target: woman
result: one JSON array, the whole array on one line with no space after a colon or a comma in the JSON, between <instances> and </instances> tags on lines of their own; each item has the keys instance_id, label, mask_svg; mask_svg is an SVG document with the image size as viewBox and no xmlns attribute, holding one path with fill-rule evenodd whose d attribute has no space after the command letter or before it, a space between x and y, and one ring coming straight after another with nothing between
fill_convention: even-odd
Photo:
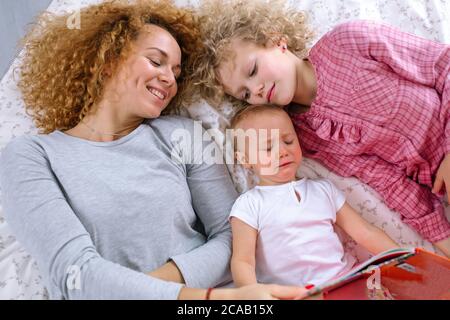
<instances>
[{"instance_id":1,"label":"woman","mask_svg":"<svg viewBox=\"0 0 450 320\"><path fill-rule=\"evenodd\" d=\"M81 30L71 30L66 27L67 16L44 15L27 39L19 84L28 111L43 134L17 138L8 145L2 154L0 176L6 218L18 238L37 261L46 281L51 298L78 299L154 299L291 298L301 295L299 287L255 286L238 289L197 289L217 286L229 280L230 234L227 217L236 194L224 165L209 165L196 161L185 163L172 156L175 149L182 158L187 156L184 148L171 139L171 133L178 128L192 134L193 121L175 116L159 116L174 110L179 104L173 97L185 97L188 82L183 76L189 69L188 56L198 44L198 32L190 11L176 8L169 1L143 1L133 4L115 1L88 7L81 11Z\"/></svg>"}]
</instances>

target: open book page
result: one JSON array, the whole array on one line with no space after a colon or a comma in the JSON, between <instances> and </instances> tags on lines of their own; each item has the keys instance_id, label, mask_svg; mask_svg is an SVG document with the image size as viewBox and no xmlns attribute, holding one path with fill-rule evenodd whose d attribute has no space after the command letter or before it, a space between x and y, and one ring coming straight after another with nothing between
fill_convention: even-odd
<instances>
[{"instance_id":1,"label":"open book page","mask_svg":"<svg viewBox=\"0 0 450 320\"><path fill-rule=\"evenodd\" d=\"M390 260L394 258L402 256L406 254L415 254L415 248L395 248L383 252L378 254L374 256L362 263L358 265L353 268L341 278L345 278L345 276L349 275L354 274L365 269L369 266L374 265L378 265L383 262Z\"/></svg>"}]
</instances>

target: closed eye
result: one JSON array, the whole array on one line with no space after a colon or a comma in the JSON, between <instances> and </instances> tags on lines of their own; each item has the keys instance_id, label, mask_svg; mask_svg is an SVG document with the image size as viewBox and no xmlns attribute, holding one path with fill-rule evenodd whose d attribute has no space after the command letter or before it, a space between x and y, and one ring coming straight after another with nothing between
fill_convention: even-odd
<instances>
[{"instance_id":1,"label":"closed eye","mask_svg":"<svg viewBox=\"0 0 450 320\"><path fill-rule=\"evenodd\" d=\"M256 75L257 71L257 66L256 61L251 71L249 76L252 77L255 75Z\"/></svg>"},{"instance_id":2,"label":"closed eye","mask_svg":"<svg viewBox=\"0 0 450 320\"><path fill-rule=\"evenodd\" d=\"M258 67L257 69L257 64L255 61L255 65L254 63L253 67L250 72L249 77L252 77L256 75L257 73ZM249 90L246 89L242 98L242 100L246 100L246 101L250 98L250 94Z\"/></svg>"},{"instance_id":3,"label":"closed eye","mask_svg":"<svg viewBox=\"0 0 450 320\"><path fill-rule=\"evenodd\" d=\"M150 58L147 59L151 62L150 63L157 67L161 66L161 63L160 62Z\"/></svg>"}]
</instances>

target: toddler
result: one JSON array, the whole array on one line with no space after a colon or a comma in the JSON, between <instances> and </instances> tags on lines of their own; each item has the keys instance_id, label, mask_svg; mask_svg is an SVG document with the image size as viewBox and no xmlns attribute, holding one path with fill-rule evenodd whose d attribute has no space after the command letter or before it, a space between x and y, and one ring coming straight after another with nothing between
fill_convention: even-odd
<instances>
[{"instance_id":1,"label":"toddler","mask_svg":"<svg viewBox=\"0 0 450 320\"><path fill-rule=\"evenodd\" d=\"M396 243L383 232L367 222L346 203L344 194L326 179L312 180L307 178L297 179L296 174L302 160L302 153L294 127L288 115L282 108L256 105L244 109L236 114L231 123L235 139L235 155L239 164L252 171L259 179L258 185L240 196L232 208L230 216L233 236L233 250L231 266L234 281L237 287L259 282L307 286L308 289L332 279L350 270L355 262L354 258L346 254L333 226L338 225L356 241L374 254L397 247Z\"/></svg>"}]
</instances>

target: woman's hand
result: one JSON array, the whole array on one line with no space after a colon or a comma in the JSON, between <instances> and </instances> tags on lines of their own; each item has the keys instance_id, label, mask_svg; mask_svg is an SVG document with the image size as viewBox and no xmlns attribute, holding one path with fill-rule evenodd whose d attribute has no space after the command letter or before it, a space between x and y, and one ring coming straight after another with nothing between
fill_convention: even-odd
<instances>
[{"instance_id":1,"label":"woman's hand","mask_svg":"<svg viewBox=\"0 0 450 320\"><path fill-rule=\"evenodd\" d=\"M440 192L443 186L444 184L445 186L447 191L447 195L449 203L450 203L450 192L449 194L450 188L450 154L447 154L441 163L437 172L435 180L433 187L432 192L436 194Z\"/></svg>"},{"instance_id":2,"label":"woman's hand","mask_svg":"<svg viewBox=\"0 0 450 320\"><path fill-rule=\"evenodd\" d=\"M272 284L253 284L237 288L218 288L212 290L209 296L209 300L297 300L305 298L308 290L302 287L276 285ZM180 292L178 299L181 300L204 300L206 297L207 290L203 289L191 288L183 287Z\"/></svg>"},{"instance_id":3,"label":"woman's hand","mask_svg":"<svg viewBox=\"0 0 450 320\"><path fill-rule=\"evenodd\" d=\"M240 300L288 300L301 299L305 297L307 291L305 288L292 286L285 286L270 284L254 284L235 289L229 289L229 291L223 291L220 289L216 289L212 291L211 295L211 299Z\"/></svg>"}]
</instances>

